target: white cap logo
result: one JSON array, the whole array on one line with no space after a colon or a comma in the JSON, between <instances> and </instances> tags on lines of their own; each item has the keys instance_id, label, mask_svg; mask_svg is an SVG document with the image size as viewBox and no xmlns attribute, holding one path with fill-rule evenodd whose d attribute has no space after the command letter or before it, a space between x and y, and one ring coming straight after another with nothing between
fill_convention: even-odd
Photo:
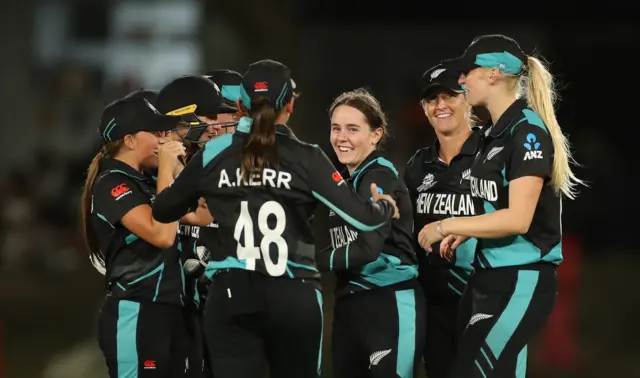
<instances>
[{"instance_id":1,"label":"white cap logo","mask_svg":"<svg viewBox=\"0 0 640 378\"><path fill-rule=\"evenodd\" d=\"M439 75L445 71L447 70L443 68L440 69L437 69L432 72L430 76L431 78L431 80L433 80L439 76Z\"/></svg>"}]
</instances>

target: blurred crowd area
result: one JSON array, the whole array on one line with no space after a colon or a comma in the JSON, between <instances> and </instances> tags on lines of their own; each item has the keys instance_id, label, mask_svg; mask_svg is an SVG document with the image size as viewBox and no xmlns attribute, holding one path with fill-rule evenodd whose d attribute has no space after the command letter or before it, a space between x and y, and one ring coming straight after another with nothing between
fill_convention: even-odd
<instances>
[{"instance_id":1,"label":"blurred crowd area","mask_svg":"<svg viewBox=\"0 0 640 378\"><path fill-rule=\"evenodd\" d=\"M633 2L613 1L609 7L590 12L580 21L558 16L547 20L534 13L516 23L501 21L506 11L483 22L465 13L446 15L447 7L422 1L411 11L339 5L336 1L314 2L275 0L267 7L254 0L241 3L177 0L147 1L5 1L0 16L0 25L9 26L0 36L6 54L1 62L3 77L0 98L7 111L0 112L6 136L0 143L5 155L0 164L0 314L5 331L0 330L0 357L5 353L4 365L11 378L35 377L43 371L47 378L97 376L70 372L103 368L93 337L94 318L102 298L102 278L89 264L80 229L80 196L87 166L100 145L96 129L103 106L139 87L159 88L177 75L202 73L217 68L230 68L242 72L251 61L268 57L289 64L301 92L290 125L301 139L320 144L331 158L327 108L338 93L366 85L380 100L388 116L392 134L385 153L401 172L414 150L432 143L434 135L418 104L420 74L441 59L459 55L476 34L503 33L515 37L526 51L538 51L553 63L552 70L560 80L558 116L581 166L575 172L589 183L576 201L564 201L565 261L560 269L560 296L556 310L530 358L535 377L640 377L634 361L640 352L636 340L640 301L625 291L640 261L636 256L636 222L630 215L639 207L633 196L634 184L617 184L615 179L632 178L636 159L634 120L628 113L630 95L606 101L607 94L628 93L628 82L612 78L619 74L608 61L640 43L640 31L629 16L640 9ZM321 215L316 232L320 248L327 243ZM331 308L331 276L326 278L327 314Z\"/></svg>"}]
</instances>

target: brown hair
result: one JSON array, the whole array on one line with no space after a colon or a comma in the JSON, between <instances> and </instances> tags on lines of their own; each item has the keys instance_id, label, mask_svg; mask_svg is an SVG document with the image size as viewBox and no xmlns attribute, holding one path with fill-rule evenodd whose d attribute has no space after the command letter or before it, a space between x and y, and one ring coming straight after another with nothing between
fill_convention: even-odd
<instances>
[{"instance_id":1,"label":"brown hair","mask_svg":"<svg viewBox=\"0 0 640 378\"><path fill-rule=\"evenodd\" d=\"M336 108L342 105L353 107L363 113L371 130L375 130L379 128L383 128L383 135L376 145L376 149L381 148L389 135L388 128L387 119L382 109L380 102L365 88L358 88L356 90L345 92L338 96L334 101L330 107L329 112L330 117L332 116Z\"/></svg>"},{"instance_id":2,"label":"brown hair","mask_svg":"<svg viewBox=\"0 0 640 378\"><path fill-rule=\"evenodd\" d=\"M248 182L252 173L256 171L260 171L267 166L276 164L278 159L277 150L275 145L276 139L276 126L275 121L278 114L271 103L270 98L261 96L251 100L251 107L249 114L253 121L248 137L247 142L242 151L241 157L242 161L241 168L243 181Z\"/></svg>"},{"instance_id":3,"label":"brown hair","mask_svg":"<svg viewBox=\"0 0 640 378\"><path fill-rule=\"evenodd\" d=\"M91 224L90 214L92 210L93 194L93 187L99 171L100 165L100 161L105 157L109 157L114 155L119 151L123 144L123 140L119 140L105 143L95 156L91 162L87 170L87 176L82 194L81 202L82 220L83 232L86 245L89 251L90 256L93 260L95 259L104 265L104 256L99 249L97 237L94 229Z\"/></svg>"}]
</instances>

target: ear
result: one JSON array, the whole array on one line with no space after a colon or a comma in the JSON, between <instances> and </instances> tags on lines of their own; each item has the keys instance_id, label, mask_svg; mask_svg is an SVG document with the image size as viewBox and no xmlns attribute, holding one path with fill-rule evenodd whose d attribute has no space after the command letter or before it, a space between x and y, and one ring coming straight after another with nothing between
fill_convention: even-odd
<instances>
[{"instance_id":1,"label":"ear","mask_svg":"<svg viewBox=\"0 0 640 378\"><path fill-rule=\"evenodd\" d=\"M377 145L382 138L384 133L384 131L382 127L380 127L373 130L374 136L373 144L376 145Z\"/></svg>"},{"instance_id":2,"label":"ear","mask_svg":"<svg viewBox=\"0 0 640 378\"><path fill-rule=\"evenodd\" d=\"M488 73L487 81L488 79L489 83L495 83L501 75L501 73L498 68L494 68L496 67L493 68L492 67Z\"/></svg>"},{"instance_id":3,"label":"ear","mask_svg":"<svg viewBox=\"0 0 640 378\"><path fill-rule=\"evenodd\" d=\"M131 134L129 134L125 136L123 140L124 144L127 148L131 150L135 149L137 142L136 136Z\"/></svg>"},{"instance_id":4,"label":"ear","mask_svg":"<svg viewBox=\"0 0 640 378\"><path fill-rule=\"evenodd\" d=\"M295 101L295 98L292 97L288 104L286 106L286 111L290 114L294 113L293 112L294 105Z\"/></svg>"}]
</instances>

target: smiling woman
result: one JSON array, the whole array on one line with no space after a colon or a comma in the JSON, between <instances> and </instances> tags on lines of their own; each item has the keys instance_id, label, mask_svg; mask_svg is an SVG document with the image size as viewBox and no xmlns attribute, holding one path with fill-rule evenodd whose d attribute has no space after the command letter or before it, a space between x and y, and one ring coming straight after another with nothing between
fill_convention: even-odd
<instances>
[{"instance_id":1,"label":"smiling woman","mask_svg":"<svg viewBox=\"0 0 640 378\"><path fill-rule=\"evenodd\" d=\"M379 194L386 193L395 199L401 215L400 219L392 221L389 226L370 232L359 232L332 212L329 218L331 247L316 256L319 269L336 271L337 281L333 328L333 377L342 378L357 376L390 376L411 377L423 349L424 297L417 281L417 259L412 245L411 234L413 223L411 204L407 189L394 166L377 152L388 134L386 118L377 99L363 88L339 95L330 108L331 126L330 141L341 163L346 165L349 175L346 182L350 189L364 198L370 198L370 183L376 182Z\"/></svg>"}]
</instances>

